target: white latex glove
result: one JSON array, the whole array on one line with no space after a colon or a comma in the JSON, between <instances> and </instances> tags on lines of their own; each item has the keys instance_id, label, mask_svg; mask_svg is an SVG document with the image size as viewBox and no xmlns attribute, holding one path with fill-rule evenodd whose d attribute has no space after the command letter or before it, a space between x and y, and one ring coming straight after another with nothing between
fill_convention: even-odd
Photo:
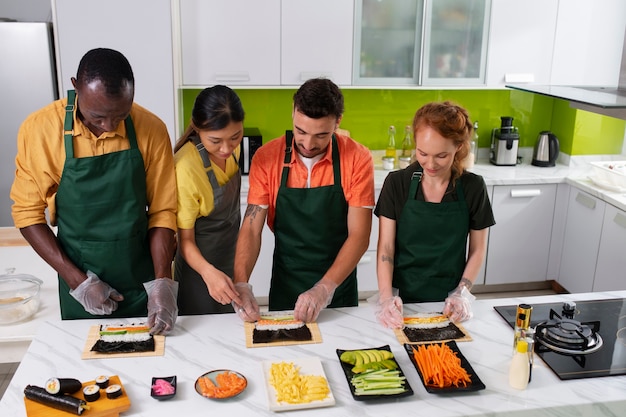
<instances>
[{"instance_id":1,"label":"white latex glove","mask_svg":"<svg viewBox=\"0 0 626 417\"><path fill-rule=\"evenodd\" d=\"M178 287L179 283L169 278L160 278L146 282L143 284L148 296L148 302L147 306L148 314L148 324L151 334L166 334L173 330L178 313L177 299Z\"/></svg>"},{"instance_id":2,"label":"white latex glove","mask_svg":"<svg viewBox=\"0 0 626 417\"><path fill-rule=\"evenodd\" d=\"M473 317L473 313L471 307L471 303L476 299L465 286L460 286L450 292L445 300L445 303L443 311L444 315L448 316L452 322L461 322L469 319Z\"/></svg>"},{"instance_id":3,"label":"white latex glove","mask_svg":"<svg viewBox=\"0 0 626 417\"><path fill-rule=\"evenodd\" d=\"M86 312L95 315L109 315L116 310L118 306L118 302L124 300L123 296L108 284L100 280L98 276L91 271L87 271L87 279L74 289L69 291L69 294L79 302L84 308Z\"/></svg>"},{"instance_id":4,"label":"white latex glove","mask_svg":"<svg viewBox=\"0 0 626 417\"><path fill-rule=\"evenodd\" d=\"M322 309L329 305L332 300L337 285L333 283L327 283L319 280L312 288L299 295L294 308L294 319L306 322L314 322Z\"/></svg>"},{"instance_id":5,"label":"white latex glove","mask_svg":"<svg viewBox=\"0 0 626 417\"><path fill-rule=\"evenodd\" d=\"M234 285L242 301L242 306L233 301L232 305L236 313L243 321L250 322L257 321L260 317L260 312L258 304L253 294L251 284L243 282L236 282Z\"/></svg>"},{"instance_id":6,"label":"white latex glove","mask_svg":"<svg viewBox=\"0 0 626 417\"><path fill-rule=\"evenodd\" d=\"M398 290L394 288L392 291L392 295L381 299L379 292L367 300L374 305L376 318L378 322L386 328L401 328L404 326L403 313L403 303L401 299L398 295Z\"/></svg>"}]
</instances>

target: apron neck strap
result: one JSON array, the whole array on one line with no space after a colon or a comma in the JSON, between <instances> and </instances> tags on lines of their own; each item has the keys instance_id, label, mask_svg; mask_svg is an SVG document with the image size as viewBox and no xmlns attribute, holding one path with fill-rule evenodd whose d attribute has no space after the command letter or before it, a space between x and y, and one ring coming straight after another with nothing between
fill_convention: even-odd
<instances>
[{"instance_id":1,"label":"apron neck strap","mask_svg":"<svg viewBox=\"0 0 626 417\"><path fill-rule=\"evenodd\" d=\"M287 130L285 136L286 143L284 163L281 179L281 186L286 186L290 163L292 158L291 156L293 151L293 133L291 130ZM334 179L334 186L338 186L341 187L341 176L339 154L337 141L334 132L331 139L332 147L332 155Z\"/></svg>"},{"instance_id":2,"label":"apron neck strap","mask_svg":"<svg viewBox=\"0 0 626 417\"><path fill-rule=\"evenodd\" d=\"M75 99L76 95L75 90L68 90L68 97L67 104L65 108L64 131L64 142L66 155L66 159L70 159L73 158L73 116L75 105Z\"/></svg>"},{"instance_id":3,"label":"apron neck strap","mask_svg":"<svg viewBox=\"0 0 626 417\"><path fill-rule=\"evenodd\" d=\"M413 199L415 199L417 194L418 189L423 173L423 168L420 166L418 166L418 169L412 174L409 192L409 196Z\"/></svg>"}]
</instances>

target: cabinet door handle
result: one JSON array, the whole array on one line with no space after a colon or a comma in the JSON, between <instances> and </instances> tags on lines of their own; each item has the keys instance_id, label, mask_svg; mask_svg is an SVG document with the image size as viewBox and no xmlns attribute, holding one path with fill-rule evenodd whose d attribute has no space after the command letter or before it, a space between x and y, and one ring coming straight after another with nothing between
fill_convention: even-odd
<instances>
[{"instance_id":1,"label":"cabinet door handle","mask_svg":"<svg viewBox=\"0 0 626 417\"><path fill-rule=\"evenodd\" d=\"M579 203L588 208L593 210L596 206L596 201L592 198L582 193L578 192L575 200Z\"/></svg>"},{"instance_id":2,"label":"cabinet door handle","mask_svg":"<svg viewBox=\"0 0 626 417\"><path fill-rule=\"evenodd\" d=\"M616 213L615 217L614 218L614 222L620 226L626 228L626 216L619 213Z\"/></svg>"},{"instance_id":3,"label":"cabinet door handle","mask_svg":"<svg viewBox=\"0 0 626 417\"><path fill-rule=\"evenodd\" d=\"M304 71L300 73L300 80L303 82L313 78L325 78L332 79L332 74L331 72L319 71Z\"/></svg>"},{"instance_id":4,"label":"cabinet door handle","mask_svg":"<svg viewBox=\"0 0 626 417\"><path fill-rule=\"evenodd\" d=\"M368 255L366 254L362 256L358 263L359 265L368 264L372 262L372 258L371 255Z\"/></svg>"},{"instance_id":5,"label":"cabinet door handle","mask_svg":"<svg viewBox=\"0 0 626 417\"><path fill-rule=\"evenodd\" d=\"M228 73L217 73L215 77L216 81L223 82L245 82L250 81L250 77L248 72L230 72Z\"/></svg>"},{"instance_id":6,"label":"cabinet door handle","mask_svg":"<svg viewBox=\"0 0 626 417\"><path fill-rule=\"evenodd\" d=\"M510 193L511 197L514 198L535 197L541 195L541 190L539 189L526 189L522 190L512 189Z\"/></svg>"}]
</instances>

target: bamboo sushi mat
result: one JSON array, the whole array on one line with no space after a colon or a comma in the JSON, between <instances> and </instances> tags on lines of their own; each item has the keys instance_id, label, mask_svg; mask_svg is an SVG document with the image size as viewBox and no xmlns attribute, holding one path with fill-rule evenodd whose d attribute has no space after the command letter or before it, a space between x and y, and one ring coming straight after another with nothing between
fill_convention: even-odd
<instances>
[{"instance_id":1,"label":"bamboo sushi mat","mask_svg":"<svg viewBox=\"0 0 626 417\"><path fill-rule=\"evenodd\" d=\"M249 322L244 322L244 326L246 341L246 347L249 348L257 347L280 346L308 344L321 343L322 339L318 324L316 323L306 323L306 325L309 329L312 336L311 340L299 341L279 341L264 343L253 343L253 331L256 324Z\"/></svg>"},{"instance_id":2,"label":"bamboo sushi mat","mask_svg":"<svg viewBox=\"0 0 626 417\"><path fill-rule=\"evenodd\" d=\"M154 335L155 349L154 351L140 352L116 353L104 353L91 351L91 349L99 338L100 325L96 325L90 327L87 339L81 357L82 360L89 359L120 358L131 357L164 356L165 335Z\"/></svg>"},{"instance_id":3,"label":"bamboo sushi mat","mask_svg":"<svg viewBox=\"0 0 626 417\"><path fill-rule=\"evenodd\" d=\"M445 342L453 340L457 342L472 341L472 338L464 327L459 323L453 323L463 334L463 336L459 338L427 341L422 341L418 342L410 341L405 334L402 329L394 329L394 333L401 344L421 344L438 343Z\"/></svg>"}]
</instances>

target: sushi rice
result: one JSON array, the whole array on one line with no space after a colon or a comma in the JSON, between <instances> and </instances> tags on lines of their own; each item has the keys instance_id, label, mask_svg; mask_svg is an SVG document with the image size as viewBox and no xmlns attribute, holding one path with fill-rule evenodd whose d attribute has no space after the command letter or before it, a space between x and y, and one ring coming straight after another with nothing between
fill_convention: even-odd
<instances>
[{"instance_id":1,"label":"sushi rice","mask_svg":"<svg viewBox=\"0 0 626 417\"><path fill-rule=\"evenodd\" d=\"M100 340L107 342L140 342L149 340L152 337L147 326L143 323L138 324L124 325L100 325Z\"/></svg>"}]
</instances>

